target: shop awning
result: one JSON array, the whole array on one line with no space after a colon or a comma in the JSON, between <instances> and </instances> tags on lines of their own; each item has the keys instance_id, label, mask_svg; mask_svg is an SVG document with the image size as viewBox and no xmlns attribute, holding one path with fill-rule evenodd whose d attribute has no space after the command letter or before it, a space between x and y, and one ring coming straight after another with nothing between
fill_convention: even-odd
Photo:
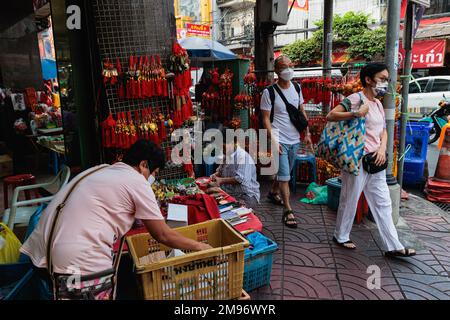
<instances>
[{"instance_id":1,"label":"shop awning","mask_svg":"<svg viewBox=\"0 0 450 320\"><path fill-rule=\"evenodd\" d=\"M197 37L190 37L179 40L180 45L187 50L190 57L195 58L200 61L226 60L229 59L236 59L237 57L232 51L218 42L203 38Z\"/></svg>"}]
</instances>

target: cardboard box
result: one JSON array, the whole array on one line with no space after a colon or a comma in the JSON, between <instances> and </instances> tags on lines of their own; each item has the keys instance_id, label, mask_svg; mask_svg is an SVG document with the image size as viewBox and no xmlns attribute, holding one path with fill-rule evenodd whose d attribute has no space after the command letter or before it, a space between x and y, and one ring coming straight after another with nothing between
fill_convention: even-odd
<instances>
[{"instance_id":1,"label":"cardboard box","mask_svg":"<svg viewBox=\"0 0 450 320\"><path fill-rule=\"evenodd\" d=\"M188 225L188 208L186 205L182 205L174 204L169 203L168 207L167 224L170 228L176 228L183 227Z\"/></svg>"},{"instance_id":2,"label":"cardboard box","mask_svg":"<svg viewBox=\"0 0 450 320\"><path fill-rule=\"evenodd\" d=\"M8 155L0 155L0 177L4 177L13 175L13 162L12 158Z\"/></svg>"}]
</instances>

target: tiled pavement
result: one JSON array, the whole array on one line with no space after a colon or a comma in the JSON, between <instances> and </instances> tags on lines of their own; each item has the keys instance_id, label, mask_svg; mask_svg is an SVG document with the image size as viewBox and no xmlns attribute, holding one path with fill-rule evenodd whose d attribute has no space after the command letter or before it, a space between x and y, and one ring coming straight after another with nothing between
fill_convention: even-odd
<instances>
[{"instance_id":1,"label":"tiled pavement","mask_svg":"<svg viewBox=\"0 0 450 320\"><path fill-rule=\"evenodd\" d=\"M384 257L381 242L375 225L368 221L353 227L351 237L358 247L355 251L339 248L331 241L337 214L324 206L302 204L299 200L304 195L300 189L290 197L299 223L298 229L290 229L282 226L282 208L273 205L267 201L268 183L262 183L262 200L260 206L255 210L263 223L263 233L277 242L280 248L275 252L270 286L259 288L249 293L254 300L265 299L285 300L308 299L377 299L386 300L417 299L450 300L450 217L444 213L440 215L417 215L412 211L403 214L398 228L400 239L409 246L413 245L418 250L418 254L411 258L388 259ZM367 271L369 266L378 266L380 271L380 289L368 289L367 280L372 273Z\"/></svg>"},{"instance_id":2,"label":"tiled pavement","mask_svg":"<svg viewBox=\"0 0 450 320\"><path fill-rule=\"evenodd\" d=\"M385 300L396 299L441 299L450 300L450 215L436 211L427 211L421 207L416 210L410 209L418 206L410 200L408 209L401 219L398 229L401 240L418 249L418 254L414 258L393 260L383 257L379 235L374 225L368 222L358 225L354 225L351 236L358 248L354 251L336 247L331 240L337 214L324 206L302 204L299 200L303 195L302 189L298 189L297 194L292 194L292 202L299 224L298 229L282 228L282 208L273 205L266 200L268 184L262 183L262 201L256 211L264 225L263 233L277 242L280 248L274 253L274 261L270 286L257 289L250 293L252 300L267 299L281 300L313 299L381 299ZM370 275L367 271L368 267L374 265L380 267L381 289L368 289L367 280ZM0 203L3 204L2 187L0 183Z\"/></svg>"}]
</instances>

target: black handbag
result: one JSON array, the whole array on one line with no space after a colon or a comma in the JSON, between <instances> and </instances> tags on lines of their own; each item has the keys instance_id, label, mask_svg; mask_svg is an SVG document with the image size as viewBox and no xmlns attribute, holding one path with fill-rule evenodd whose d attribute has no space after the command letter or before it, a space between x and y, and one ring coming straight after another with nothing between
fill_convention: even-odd
<instances>
[{"instance_id":1,"label":"black handbag","mask_svg":"<svg viewBox=\"0 0 450 320\"><path fill-rule=\"evenodd\" d=\"M286 109L289 115L290 120L297 130L300 133L305 130L308 126L308 122L305 117L303 113L299 109L299 108L294 106L288 102L286 98L278 86L276 84L273 86L278 93L282 99L286 106Z\"/></svg>"},{"instance_id":2,"label":"black handbag","mask_svg":"<svg viewBox=\"0 0 450 320\"><path fill-rule=\"evenodd\" d=\"M386 156L386 161L381 165L376 165L375 162L376 159L375 152L363 156L362 161L363 166L364 170L370 174L375 174L386 169L388 165L387 157L387 153Z\"/></svg>"}]
</instances>

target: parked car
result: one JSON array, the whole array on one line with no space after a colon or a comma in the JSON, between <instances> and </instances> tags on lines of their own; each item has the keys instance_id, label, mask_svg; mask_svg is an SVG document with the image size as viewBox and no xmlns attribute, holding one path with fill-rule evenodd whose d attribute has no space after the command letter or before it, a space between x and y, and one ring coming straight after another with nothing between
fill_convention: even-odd
<instances>
[{"instance_id":1,"label":"parked car","mask_svg":"<svg viewBox=\"0 0 450 320\"><path fill-rule=\"evenodd\" d=\"M444 96L450 99L450 75L448 76L432 76L415 79L410 82L409 93L408 110L411 117L421 117L425 114L427 114L438 108L439 102L444 99Z\"/></svg>"}]
</instances>

